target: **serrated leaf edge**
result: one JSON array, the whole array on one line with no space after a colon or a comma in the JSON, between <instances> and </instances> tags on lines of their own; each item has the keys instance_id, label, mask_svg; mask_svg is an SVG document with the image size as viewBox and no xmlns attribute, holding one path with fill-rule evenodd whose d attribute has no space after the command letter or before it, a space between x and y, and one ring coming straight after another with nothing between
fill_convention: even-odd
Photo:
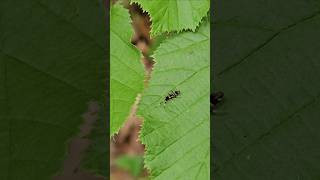
<instances>
[{"instance_id":1,"label":"serrated leaf edge","mask_svg":"<svg viewBox=\"0 0 320 180\"><path fill-rule=\"evenodd\" d=\"M150 13L147 9L145 9L141 3L135 0L128 0L130 1L130 5L135 4L139 6L142 9L143 13L147 13L150 19L151 25L151 29L150 36L153 37L163 34L169 33L173 32L177 34L190 31L192 32L196 32L196 31L206 18L208 18L208 13L210 9L210 5L208 8L205 13L206 15L202 17L194 27L178 29L179 30L166 30L162 32L154 32L153 29L153 19Z\"/></svg>"}]
</instances>

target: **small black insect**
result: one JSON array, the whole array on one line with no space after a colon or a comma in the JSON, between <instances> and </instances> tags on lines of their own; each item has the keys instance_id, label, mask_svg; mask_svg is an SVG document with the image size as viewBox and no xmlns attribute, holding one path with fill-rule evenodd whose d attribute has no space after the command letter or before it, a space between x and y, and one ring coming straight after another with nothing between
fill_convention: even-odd
<instances>
[{"instance_id":1,"label":"small black insect","mask_svg":"<svg viewBox=\"0 0 320 180\"><path fill-rule=\"evenodd\" d=\"M223 101L224 93L220 91L217 92L210 95L210 102L211 110L213 113L219 103Z\"/></svg>"},{"instance_id":2,"label":"small black insect","mask_svg":"<svg viewBox=\"0 0 320 180\"><path fill-rule=\"evenodd\" d=\"M178 97L181 93L180 90L176 90L174 91L170 91L169 93L165 98L164 102L165 104L173 99Z\"/></svg>"}]
</instances>

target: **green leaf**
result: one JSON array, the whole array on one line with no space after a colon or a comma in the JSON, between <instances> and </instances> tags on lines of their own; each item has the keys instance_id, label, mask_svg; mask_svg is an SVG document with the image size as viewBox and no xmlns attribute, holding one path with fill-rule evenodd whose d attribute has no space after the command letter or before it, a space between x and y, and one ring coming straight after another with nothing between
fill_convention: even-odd
<instances>
[{"instance_id":1,"label":"green leaf","mask_svg":"<svg viewBox=\"0 0 320 180\"><path fill-rule=\"evenodd\" d=\"M130 22L131 22L129 15L128 10L124 9L120 4L116 4L111 7L110 14L111 14L110 21L110 47L111 45L110 53L111 57L110 68L111 73L110 78L110 114L111 136L118 132L118 131L123 124L127 117L129 116L130 110L135 101L137 94L141 92L143 88L144 76L144 69L142 63L140 62L142 55L130 42L131 37L133 32Z\"/></svg>"},{"instance_id":2,"label":"green leaf","mask_svg":"<svg viewBox=\"0 0 320 180\"><path fill-rule=\"evenodd\" d=\"M190 32L186 32L170 38L160 45L154 55L156 63L148 87L143 95L142 101L139 106L139 114L144 118L144 122L140 137L142 141L146 146L145 162L146 166L151 172L151 178L156 179L209 179L210 141L209 98L210 84L209 80L210 48L210 27L209 23L205 22L196 33ZM171 91L180 91L181 93L175 98L165 103L165 98Z\"/></svg>"},{"instance_id":3,"label":"green leaf","mask_svg":"<svg viewBox=\"0 0 320 180\"><path fill-rule=\"evenodd\" d=\"M143 169L143 157L141 156L134 156L124 155L116 159L116 165L120 168L129 171L133 176L138 177L141 173Z\"/></svg>"},{"instance_id":4,"label":"green leaf","mask_svg":"<svg viewBox=\"0 0 320 180\"><path fill-rule=\"evenodd\" d=\"M215 35L213 53L215 61L215 90L223 91L225 95L225 100L216 111L213 118L214 122L213 138L215 163L214 174L218 180L231 180L235 179L244 180L269 180L318 179L320 175L319 157L320 147L319 143L320 89L320 55L319 51L320 45L320 20L319 1L294 0L290 1L269 1L265 4L252 0L238 2L222 1L216 6L215 22L212 26Z\"/></svg>"},{"instance_id":5,"label":"green leaf","mask_svg":"<svg viewBox=\"0 0 320 180\"><path fill-rule=\"evenodd\" d=\"M78 128L83 121L82 114L86 111L88 102L92 100L100 100L105 88L106 71L105 66L106 59L105 32L105 8L98 0L91 1L81 0L74 2L41 0L43 1L20 1L2 0L0 4L1 17L0 70L0 179L5 180L39 180L51 179L62 167L67 148L68 140L78 132Z\"/></svg>"},{"instance_id":6,"label":"green leaf","mask_svg":"<svg viewBox=\"0 0 320 180\"><path fill-rule=\"evenodd\" d=\"M152 21L152 25L151 34L156 35L166 32L177 31L179 32L183 30L191 30L195 31L198 26L203 18L206 17L209 10L210 4L210 0L131 0L131 3L138 3L143 9L143 10L148 12Z\"/></svg>"}]
</instances>

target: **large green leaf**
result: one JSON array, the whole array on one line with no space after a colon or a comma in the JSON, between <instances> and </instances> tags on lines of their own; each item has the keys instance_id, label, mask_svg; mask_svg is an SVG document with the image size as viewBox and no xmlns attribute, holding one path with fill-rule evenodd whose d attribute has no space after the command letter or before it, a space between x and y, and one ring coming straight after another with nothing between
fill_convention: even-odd
<instances>
[{"instance_id":1,"label":"large green leaf","mask_svg":"<svg viewBox=\"0 0 320 180\"><path fill-rule=\"evenodd\" d=\"M320 55L319 51L320 45L320 20L319 1L295 0L278 1L274 0L266 2L251 0L240 1L231 0L217 2L214 6L216 10L213 32L215 36L213 50L215 69L215 89L225 93L225 100L213 116L213 138L215 163L214 174L217 180L278 180L307 179L314 180L320 178L320 168L319 164L320 156L319 134L320 122L320 104L319 100L320 92Z\"/></svg>"},{"instance_id":2,"label":"large green leaf","mask_svg":"<svg viewBox=\"0 0 320 180\"><path fill-rule=\"evenodd\" d=\"M142 56L140 52L130 43L131 35L132 37L133 31L130 23L131 21L129 15L128 10L124 9L120 4L116 4L111 7L110 14L111 14L110 21L110 53L111 57L110 68L111 73L110 78L110 114L111 136L118 131L123 124L126 119L129 115L131 107L134 103L137 96L137 94L141 92L143 88L144 72L143 66L140 60Z\"/></svg>"},{"instance_id":3,"label":"large green leaf","mask_svg":"<svg viewBox=\"0 0 320 180\"><path fill-rule=\"evenodd\" d=\"M151 172L152 179L209 179L210 139L209 100L209 74L210 54L209 50L210 38L210 28L209 23L205 22L196 33L190 32L186 32L178 35L167 40L159 46L154 55L156 63L152 73L152 77L139 105L139 114L144 118L144 122L140 137L142 141L146 146L145 162L146 166ZM181 91L179 96L165 103L165 99L170 91Z\"/></svg>"},{"instance_id":4,"label":"large green leaf","mask_svg":"<svg viewBox=\"0 0 320 180\"><path fill-rule=\"evenodd\" d=\"M21 1L1 0L0 5L0 12L1 26L0 35L1 39L0 48L0 133L0 180L39 180L50 179L61 168L66 151L68 141L78 130L79 126L83 120L81 116L86 111L88 102L92 100L98 100L104 92L106 72L105 65L106 60L105 31L105 13L104 6L97 0L62 1L37 0L27 1Z\"/></svg>"},{"instance_id":5,"label":"large green leaf","mask_svg":"<svg viewBox=\"0 0 320 180\"><path fill-rule=\"evenodd\" d=\"M131 2L138 3L143 9L149 13L152 21L152 26L151 33L154 35L166 32L177 31L179 32L183 30L193 30L193 31L197 28L201 21L207 14L209 10L210 4L210 0L131 0Z\"/></svg>"}]
</instances>

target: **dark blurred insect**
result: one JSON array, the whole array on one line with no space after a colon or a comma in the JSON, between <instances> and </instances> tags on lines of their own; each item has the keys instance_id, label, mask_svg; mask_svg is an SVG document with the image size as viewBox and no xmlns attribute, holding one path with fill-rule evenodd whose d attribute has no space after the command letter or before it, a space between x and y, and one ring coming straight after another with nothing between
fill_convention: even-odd
<instances>
[{"instance_id":1,"label":"dark blurred insect","mask_svg":"<svg viewBox=\"0 0 320 180\"><path fill-rule=\"evenodd\" d=\"M220 91L217 92L210 95L210 102L211 112L214 112L218 104L222 102L223 101L224 93Z\"/></svg>"},{"instance_id":2,"label":"dark blurred insect","mask_svg":"<svg viewBox=\"0 0 320 180\"><path fill-rule=\"evenodd\" d=\"M164 102L165 104L173 99L178 97L181 93L180 90L176 90L174 91L170 91L166 97L165 98Z\"/></svg>"}]
</instances>

